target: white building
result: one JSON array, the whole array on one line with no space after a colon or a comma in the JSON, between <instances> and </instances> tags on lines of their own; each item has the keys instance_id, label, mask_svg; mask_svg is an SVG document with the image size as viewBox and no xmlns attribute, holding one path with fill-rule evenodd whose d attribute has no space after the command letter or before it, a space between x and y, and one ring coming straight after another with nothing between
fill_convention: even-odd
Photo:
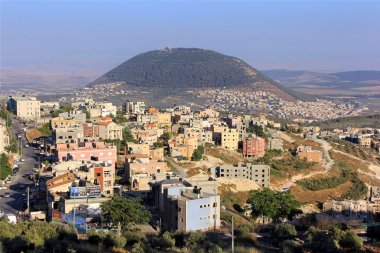
<instances>
[{"instance_id":1,"label":"white building","mask_svg":"<svg viewBox=\"0 0 380 253\"><path fill-rule=\"evenodd\" d=\"M27 97L23 96L21 97L9 97L7 102L7 106L8 110L16 114L16 116L24 120L35 120L35 121L40 119L40 101L38 100L34 97Z\"/></svg>"}]
</instances>

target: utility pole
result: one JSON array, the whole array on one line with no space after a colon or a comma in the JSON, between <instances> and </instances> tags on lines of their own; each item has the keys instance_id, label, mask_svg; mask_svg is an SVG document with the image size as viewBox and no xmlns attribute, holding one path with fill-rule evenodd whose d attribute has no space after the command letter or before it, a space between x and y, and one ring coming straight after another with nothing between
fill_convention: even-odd
<instances>
[{"instance_id":1,"label":"utility pole","mask_svg":"<svg viewBox=\"0 0 380 253\"><path fill-rule=\"evenodd\" d=\"M73 225L75 229L75 205L74 203L73 212Z\"/></svg>"},{"instance_id":2,"label":"utility pole","mask_svg":"<svg viewBox=\"0 0 380 253\"><path fill-rule=\"evenodd\" d=\"M30 213L30 198L29 187L27 187L27 212Z\"/></svg>"},{"instance_id":3,"label":"utility pole","mask_svg":"<svg viewBox=\"0 0 380 253\"><path fill-rule=\"evenodd\" d=\"M232 215L231 219L232 229L231 227L232 240L231 238L232 242L231 249L232 251L230 252L234 253L234 218Z\"/></svg>"},{"instance_id":4,"label":"utility pole","mask_svg":"<svg viewBox=\"0 0 380 253\"><path fill-rule=\"evenodd\" d=\"M214 218L214 232L216 231L217 219L217 184L215 181L215 190L214 188L215 193L215 197L214 210L215 212L214 215L215 213Z\"/></svg>"}]
</instances>

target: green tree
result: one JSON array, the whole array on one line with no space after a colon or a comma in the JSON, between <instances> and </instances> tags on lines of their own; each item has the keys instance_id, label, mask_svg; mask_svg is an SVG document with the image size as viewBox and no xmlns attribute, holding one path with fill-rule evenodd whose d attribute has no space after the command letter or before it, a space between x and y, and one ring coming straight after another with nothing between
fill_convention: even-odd
<instances>
[{"instance_id":1,"label":"green tree","mask_svg":"<svg viewBox=\"0 0 380 253\"><path fill-rule=\"evenodd\" d=\"M267 139L268 139L269 135L265 132L264 128L260 125L258 125L257 123L255 124L254 125L249 127L248 130L249 133L253 133L260 137Z\"/></svg>"},{"instance_id":2,"label":"green tree","mask_svg":"<svg viewBox=\"0 0 380 253\"><path fill-rule=\"evenodd\" d=\"M197 147L194 151L192 156L192 160L196 161L200 161L203 157L204 151L204 147L200 145L200 146Z\"/></svg>"},{"instance_id":3,"label":"green tree","mask_svg":"<svg viewBox=\"0 0 380 253\"><path fill-rule=\"evenodd\" d=\"M16 139L15 138L11 138L10 144L7 146L5 148L6 151L12 153L17 153L18 151L18 146L16 142Z\"/></svg>"},{"instance_id":4,"label":"green tree","mask_svg":"<svg viewBox=\"0 0 380 253\"><path fill-rule=\"evenodd\" d=\"M164 143L160 141L153 143L153 147L156 148L162 148L164 145Z\"/></svg>"},{"instance_id":5,"label":"green tree","mask_svg":"<svg viewBox=\"0 0 380 253\"><path fill-rule=\"evenodd\" d=\"M166 132L161 136L167 141L168 141L172 139L173 135L171 132Z\"/></svg>"},{"instance_id":6,"label":"green tree","mask_svg":"<svg viewBox=\"0 0 380 253\"><path fill-rule=\"evenodd\" d=\"M125 116L122 111L117 111L115 116L112 115L113 121L116 123L123 123L128 122L128 118L126 117Z\"/></svg>"},{"instance_id":7,"label":"green tree","mask_svg":"<svg viewBox=\"0 0 380 253\"><path fill-rule=\"evenodd\" d=\"M135 140L133 135L130 129L131 128L125 128L123 131L123 141L128 142L134 142Z\"/></svg>"},{"instance_id":8,"label":"green tree","mask_svg":"<svg viewBox=\"0 0 380 253\"><path fill-rule=\"evenodd\" d=\"M266 189L252 191L249 193L249 197L247 201L251 206L252 212L252 218L256 219L261 216L273 219L275 222L283 218L287 218L289 219L293 218L296 214L300 213L299 206L300 208L300 203L294 199L292 195L287 192L282 192L274 191L268 188L264 188Z\"/></svg>"},{"instance_id":9,"label":"green tree","mask_svg":"<svg viewBox=\"0 0 380 253\"><path fill-rule=\"evenodd\" d=\"M0 118L4 119L6 122L6 124L8 127L12 125L12 121L11 114L8 110L1 109L0 112Z\"/></svg>"},{"instance_id":10,"label":"green tree","mask_svg":"<svg viewBox=\"0 0 380 253\"><path fill-rule=\"evenodd\" d=\"M43 134L41 135L47 136L51 136L52 134L51 127L50 129L50 125L51 124L47 123L45 124L41 127L38 130Z\"/></svg>"},{"instance_id":11,"label":"green tree","mask_svg":"<svg viewBox=\"0 0 380 253\"><path fill-rule=\"evenodd\" d=\"M71 104L62 104L61 106L60 104L59 113L60 113L73 111L74 109Z\"/></svg>"},{"instance_id":12,"label":"green tree","mask_svg":"<svg viewBox=\"0 0 380 253\"><path fill-rule=\"evenodd\" d=\"M50 110L50 114L52 118L58 117L59 115L59 111L55 110L51 111Z\"/></svg>"},{"instance_id":13,"label":"green tree","mask_svg":"<svg viewBox=\"0 0 380 253\"><path fill-rule=\"evenodd\" d=\"M86 119L89 120L91 119L91 115L90 111L86 110L84 110L84 112L86 115Z\"/></svg>"},{"instance_id":14,"label":"green tree","mask_svg":"<svg viewBox=\"0 0 380 253\"><path fill-rule=\"evenodd\" d=\"M7 178L12 172L12 170L11 165L10 165L8 156L4 153L3 152L0 156L0 179L3 180Z\"/></svg>"},{"instance_id":15,"label":"green tree","mask_svg":"<svg viewBox=\"0 0 380 253\"><path fill-rule=\"evenodd\" d=\"M118 227L118 234L120 235L121 228L126 228L136 223L144 223L148 222L151 216L150 212L144 209L144 208L141 204L139 199L130 199L118 196L119 195L114 195L114 197L108 201L103 203L101 207L103 214L103 220L106 222L110 222Z\"/></svg>"}]
</instances>

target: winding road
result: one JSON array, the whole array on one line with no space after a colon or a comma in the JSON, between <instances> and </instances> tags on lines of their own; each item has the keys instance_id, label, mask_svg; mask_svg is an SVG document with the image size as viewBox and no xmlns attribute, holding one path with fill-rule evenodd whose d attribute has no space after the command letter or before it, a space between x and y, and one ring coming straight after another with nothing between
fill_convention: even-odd
<instances>
[{"instance_id":1,"label":"winding road","mask_svg":"<svg viewBox=\"0 0 380 253\"><path fill-rule=\"evenodd\" d=\"M335 163L335 162L331 157L329 151L333 149L332 148L330 144L326 141L322 139L314 139L314 141L322 145L322 146L324 150L324 155L325 159L323 162L323 166L326 170L314 172L306 175L296 175L291 178L288 182L279 187L280 192L281 191L285 191L289 189L290 189L290 187L294 186L296 182L303 179L312 177L319 174L323 174L326 173L331 170L331 169Z\"/></svg>"}]
</instances>

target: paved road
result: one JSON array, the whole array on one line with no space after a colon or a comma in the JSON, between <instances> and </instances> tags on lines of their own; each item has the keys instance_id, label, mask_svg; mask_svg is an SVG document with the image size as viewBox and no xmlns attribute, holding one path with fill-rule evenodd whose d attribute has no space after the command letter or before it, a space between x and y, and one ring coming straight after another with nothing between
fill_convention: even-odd
<instances>
[{"instance_id":1,"label":"paved road","mask_svg":"<svg viewBox=\"0 0 380 253\"><path fill-rule=\"evenodd\" d=\"M187 174L186 169L185 169L182 167L178 165L174 162L172 158L166 157L165 156L165 161L169 163L169 165L175 169L180 175L182 178L186 178L187 176Z\"/></svg>"},{"instance_id":2,"label":"paved road","mask_svg":"<svg viewBox=\"0 0 380 253\"><path fill-rule=\"evenodd\" d=\"M322 139L315 139L315 141L321 144L324 150L325 155L326 159L324 166L326 170L330 170L333 166L335 163L335 162L331 157L329 151L332 150L331 144L326 141Z\"/></svg>"},{"instance_id":3,"label":"paved road","mask_svg":"<svg viewBox=\"0 0 380 253\"><path fill-rule=\"evenodd\" d=\"M19 189L19 184L24 184L31 187L33 186L33 182L23 177L22 176L26 173L33 173L34 166L37 157L32 147L26 148L24 147L26 143L24 136L22 138L23 155L22 158L24 158L26 162L22 162L19 166L19 170L16 175L17 176L12 176L12 184L6 184L8 189L4 190L0 190L0 210L6 213L11 213L15 214L22 209L25 196L26 189ZM13 119L12 132L16 135L21 132L22 128L20 123L17 119ZM12 195L8 198L2 197L4 193L9 193Z\"/></svg>"}]
</instances>

